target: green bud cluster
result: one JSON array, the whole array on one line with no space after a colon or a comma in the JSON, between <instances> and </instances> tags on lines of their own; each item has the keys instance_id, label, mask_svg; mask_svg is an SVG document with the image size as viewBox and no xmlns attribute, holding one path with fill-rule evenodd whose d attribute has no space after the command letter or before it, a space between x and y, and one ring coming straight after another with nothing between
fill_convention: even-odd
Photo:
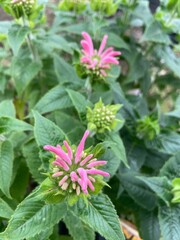
<instances>
[{"instance_id":1,"label":"green bud cluster","mask_svg":"<svg viewBox=\"0 0 180 240\"><path fill-rule=\"evenodd\" d=\"M104 105L101 99L100 100L99 102L95 104L94 109L88 108L87 113L88 128L89 130L102 133L103 132L106 130L111 130L116 126L118 119L116 119L116 114L119 109L120 109L121 105L118 104L114 105Z\"/></svg>"},{"instance_id":2,"label":"green bud cluster","mask_svg":"<svg viewBox=\"0 0 180 240\"><path fill-rule=\"evenodd\" d=\"M69 11L82 12L84 9L85 11L87 0L63 0L61 1L60 1L59 5L59 9L65 11Z\"/></svg>"},{"instance_id":3,"label":"green bud cluster","mask_svg":"<svg viewBox=\"0 0 180 240\"><path fill-rule=\"evenodd\" d=\"M16 18L19 18L23 16L30 16L32 13L34 7L36 3L36 0L12 0L11 3L11 7L13 14Z\"/></svg>"},{"instance_id":4,"label":"green bud cluster","mask_svg":"<svg viewBox=\"0 0 180 240\"><path fill-rule=\"evenodd\" d=\"M173 196L172 202L175 203L180 203L180 178L175 178L172 182L173 190L172 188L172 193L174 197Z\"/></svg>"},{"instance_id":5,"label":"green bud cluster","mask_svg":"<svg viewBox=\"0 0 180 240\"><path fill-rule=\"evenodd\" d=\"M111 15L115 14L118 8L118 3L119 1L109 0L91 0L90 3L91 9L95 11L98 11L110 16Z\"/></svg>"},{"instance_id":6,"label":"green bud cluster","mask_svg":"<svg viewBox=\"0 0 180 240\"><path fill-rule=\"evenodd\" d=\"M137 137L139 137L141 139L145 138L145 139L149 140L153 140L160 132L160 127L158 121L159 120L154 120L150 117L149 116L145 116L144 118L137 121L136 130Z\"/></svg>"}]
</instances>

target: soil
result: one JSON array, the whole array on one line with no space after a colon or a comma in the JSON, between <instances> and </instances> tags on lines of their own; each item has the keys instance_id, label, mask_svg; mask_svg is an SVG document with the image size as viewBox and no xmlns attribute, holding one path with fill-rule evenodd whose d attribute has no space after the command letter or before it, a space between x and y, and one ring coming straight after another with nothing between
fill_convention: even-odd
<instances>
[{"instance_id":1,"label":"soil","mask_svg":"<svg viewBox=\"0 0 180 240\"><path fill-rule=\"evenodd\" d=\"M10 18L12 17L7 14L1 9L0 10L0 21L6 21L12 19Z\"/></svg>"}]
</instances>

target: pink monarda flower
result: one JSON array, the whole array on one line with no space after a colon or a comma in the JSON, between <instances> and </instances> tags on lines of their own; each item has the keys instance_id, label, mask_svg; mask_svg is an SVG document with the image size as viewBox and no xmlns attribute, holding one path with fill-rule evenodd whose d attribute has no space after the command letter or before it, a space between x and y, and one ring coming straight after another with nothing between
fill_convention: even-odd
<instances>
[{"instance_id":1,"label":"pink monarda flower","mask_svg":"<svg viewBox=\"0 0 180 240\"><path fill-rule=\"evenodd\" d=\"M77 148L75 153L69 145L67 141L64 141L64 147L66 150L65 152L59 144L56 147L49 145L44 146L44 149L49 151L55 154L56 158L52 163L54 165L52 177L57 179L59 187L63 190L69 190L69 192L75 191L78 196L82 191L84 194L88 194L88 189L94 192L95 188L93 184L96 182L96 175L100 175L106 177L111 176L106 172L96 168L107 163L106 161L102 160L98 160L94 158L92 154L87 155L84 151L85 142L89 134L89 130L86 130Z\"/></svg>"},{"instance_id":2,"label":"pink monarda flower","mask_svg":"<svg viewBox=\"0 0 180 240\"><path fill-rule=\"evenodd\" d=\"M112 64L114 64L118 65L120 63L119 62L116 58L116 56L118 56L122 53L118 51L114 51L113 47L110 47L105 50L106 43L108 38L108 34L104 36L100 46L99 50L94 49L93 43L91 38L89 34L85 32L82 32L83 40L81 40L81 46L83 47L82 51L83 55L81 58L81 62L86 68L86 69L91 71L98 76L102 77L106 77L107 76L107 72L111 67Z\"/></svg>"}]
</instances>

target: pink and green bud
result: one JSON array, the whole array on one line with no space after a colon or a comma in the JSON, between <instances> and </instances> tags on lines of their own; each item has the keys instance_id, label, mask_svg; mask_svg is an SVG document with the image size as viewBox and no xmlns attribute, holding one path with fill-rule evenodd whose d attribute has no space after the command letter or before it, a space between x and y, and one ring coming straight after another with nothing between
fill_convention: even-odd
<instances>
[{"instance_id":1,"label":"pink and green bud","mask_svg":"<svg viewBox=\"0 0 180 240\"><path fill-rule=\"evenodd\" d=\"M88 123L88 129L91 131L97 133L95 132L101 133L107 130L110 131L114 129L116 127L117 123L121 121L122 120L116 119L116 115L118 111L121 107L123 105L118 104L114 105L104 105L101 99L96 103L93 109L89 108L87 110L87 115L86 115Z\"/></svg>"},{"instance_id":2,"label":"pink and green bud","mask_svg":"<svg viewBox=\"0 0 180 240\"><path fill-rule=\"evenodd\" d=\"M64 141L64 146L57 145L56 147L49 145L44 146L45 150L49 151L55 155L55 159L51 164L52 171L50 177L62 191L67 193L79 195L82 194L88 195L90 192L94 192L98 183L99 176L104 177L110 177L109 173L99 169L97 169L101 166L105 165L107 162L103 160L97 160L94 155L85 151L85 142L89 134L88 129L84 134L75 152L72 148L67 141Z\"/></svg>"},{"instance_id":3,"label":"pink and green bud","mask_svg":"<svg viewBox=\"0 0 180 240\"><path fill-rule=\"evenodd\" d=\"M172 203L180 203L180 178L175 178L172 182L173 190L172 188L172 193L174 197L173 196Z\"/></svg>"},{"instance_id":4,"label":"pink and green bud","mask_svg":"<svg viewBox=\"0 0 180 240\"><path fill-rule=\"evenodd\" d=\"M17 18L19 18L24 16L28 16L28 17L32 14L33 10L34 9L36 4L36 0L11 0L11 2L12 14Z\"/></svg>"},{"instance_id":5,"label":"pink and green bud","mask_svg":"<svg viewBox=\"0 0 180 240\"><path fill-rule=\"evenodd\" d=\"M99 78L103 78L107 77L112 65L114 64L118 66L119 62L116 58L117 57L121 54L120 52L116 51L111 47L110 47L105 50L106 42L107 44L108 35L104 36L100 45L99 50L94 49L93 41L92 40L89 34L85 32L82 32L83 40L81 40L82 51L82 55L80 60L82 65L85 69L86 73L89 74L93 75Z\"/></svg>"}]
</instances>

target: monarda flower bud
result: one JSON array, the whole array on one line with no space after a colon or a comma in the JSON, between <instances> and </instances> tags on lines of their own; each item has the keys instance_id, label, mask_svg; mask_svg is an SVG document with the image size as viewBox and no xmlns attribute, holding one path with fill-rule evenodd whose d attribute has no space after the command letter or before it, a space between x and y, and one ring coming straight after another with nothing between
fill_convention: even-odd
<instances>
[{"instance_id":1,"label":"monarda flower bud","mask_svg":"<svg viewBox=\"0 0 180 240\"><path fill-rule=\"evenodd\" d=\"M92 131L93 132L97 132L101 133L105 131L105 130L109 130L110 131L115 128L118 121L122 121L116 118L117 111L119 110L121 106L120 104L112 105L104 105L101 99L100 100L99 102L95 104L94 109L89 108L87 109L87 113L88 129Z\"/></svg>"},{"instance_id":2,"label":"monarda flower bud","mask_svg":"<svg viewBox=\"0 0 180 240\"><path fill-rule=\"evenodd\" d=\"M90 2L90 6L92 10L100 12L105 14L109 16L115 14L118 8L118 3L121 1L107 0L100 0L102 1L96 0L91 0Z\"/></svg>"},{"instance_id":3,"label":"monarda flower bud","mask_svg":"<svg viewBox=\"0 0 180 240\"><path fill-rule=\"evenodd\" d=\"M51 179L59 189L60 192L65 195L87 195L96 191L96 185L99 190L98 180L99 182L99 177L110 177L109 173L99 169L99 167L105 165L107 162L103 160L97 160L93 154L88 152L84 150L86 140L90 132L87 130L81 140L75 151L74 152L72 148L67 141L64 141L64 146L57 145L56 147L49 145L44 146L44 149L49 151L54 154L55 158L51 164L52 171L50 174ZM101 178L101 187L103 182Z\"/></svg>"},{"instance_id":4,"label":"monarda flower bud","mask_svg":"<svg viewBox=\"0 0 180 240\"><path fill-rule=\"evenodd\" d=\"M85 11L86 6L86 2L88 1L84 0L62 0L64 1L60 1L59 5L59 9L63 11L73 11L78 12L78 13L83 11L84 9Z\"/></svg>"},{"instance_id":5,"label":"monarda flower bud","mask_svg":"<svg viewBox=\"0 0 180 240\"><path fill-rule=\"evenodd\" d=\"M36 0L12 0L11 2L12 14L17 18L19 18L23 16L29 16L31 15L36 3Z\"/></svg>"}]
</instances>

